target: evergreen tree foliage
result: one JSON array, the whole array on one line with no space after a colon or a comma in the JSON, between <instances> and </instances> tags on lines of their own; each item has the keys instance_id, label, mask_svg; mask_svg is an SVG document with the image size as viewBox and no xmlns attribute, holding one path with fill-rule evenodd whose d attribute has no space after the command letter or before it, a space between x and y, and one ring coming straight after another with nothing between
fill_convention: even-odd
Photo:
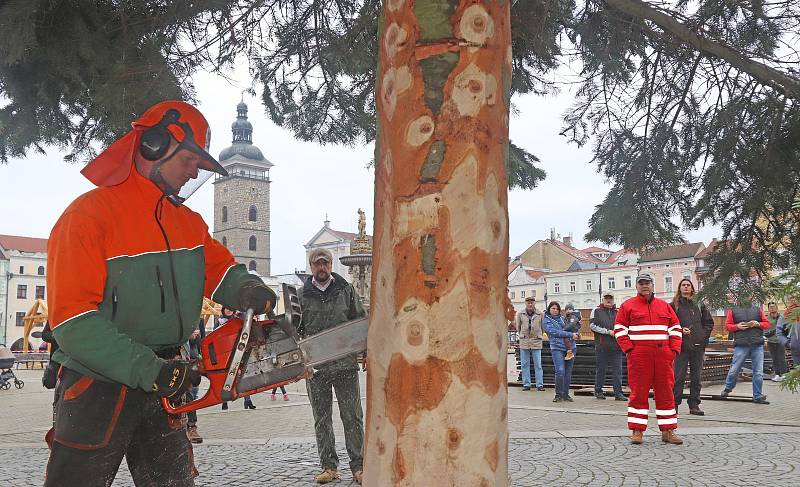
<instances>
[{"instance_id":1,"label":"evergreen tree foliage","mask_svg":"<svg viewBox=\"0 0 800 487\"><path fill-rule=\"evenodd\" d=\"M682 232L708 224L721 225L723 242L709 260L709 292L721 296L760 288L772 268L796 265L800 250L800 209L791 205L800 198L800 93L798 41L800 34L800 0L512 0L513 93L551 93L568 84L579 86L574 106L563 115L563 134L577 144L592 144L596 168L612 183L612 189L593 214L587 239L643 250L683 240ZM90 1L0 0L0 162L52 144L71 150L71 157L85 160L92 155L92 142L106 144L125 131L132 116L159 99L194 97L190 76L201 68L223 72L237 57L247 56L258 92L272 120L304 140L347 145L375 139L375 73L377 68L379 0L198 0ZM512 144L509 148L509 180L511 187L533 188L544 176L533 155Z\"/></svg>"}]
</instances>

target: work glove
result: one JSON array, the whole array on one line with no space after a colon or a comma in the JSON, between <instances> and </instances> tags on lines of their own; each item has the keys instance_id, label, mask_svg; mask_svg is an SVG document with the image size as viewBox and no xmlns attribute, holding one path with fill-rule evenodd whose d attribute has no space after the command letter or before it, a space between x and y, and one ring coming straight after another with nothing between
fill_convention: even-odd
<instances>
[{"instance_id":1,"label":"work glove","mask_svg":"<svg viewBox=\"0 0 800 487\"><path fill-rule=\"evenodd\" d=\"M239 289L238 294L240 309L242 311L249 309L253 309L256 315L264 314L273 309L277 300L276 294L267 286L263 283L251 280L243 283Z\"/></svg>"},{"instance_id":2,"label":"work glove","mask_svg":"<svg viewBox=\"0 0 800 487\"><path fill-rule=\"evenodd\" d=\"M201 377L196 367L193 363L178 359L168 360L162 365L153 388L154 392L161 397L174 398L180 397L192 388L191 387L199 385Z\"/></svg>"}]
</instances>

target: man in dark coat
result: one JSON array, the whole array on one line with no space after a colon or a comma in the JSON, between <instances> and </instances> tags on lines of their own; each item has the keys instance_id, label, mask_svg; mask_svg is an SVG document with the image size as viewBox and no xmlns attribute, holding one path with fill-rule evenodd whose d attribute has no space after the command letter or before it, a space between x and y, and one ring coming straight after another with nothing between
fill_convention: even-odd
<instances>
[{"instance_id":1,"label":"man in dark coat","mask_svg":"<svg viewBox=\"0 0 800 487\"><path fill-rule=\"evenodd\" d=\"M603 388L605 381L607 365L611 365L612 373L612 383L615 399L619 401L628 401L622 390L622 352L614 336L614 326L617 313L617 308L614 302L614 296L607 292L603 297L603 302L593 310L590 316L590 328L594 332L596 359L596 368L594 388L596 399L605 399Z\"/></svg>"}]
</instances>

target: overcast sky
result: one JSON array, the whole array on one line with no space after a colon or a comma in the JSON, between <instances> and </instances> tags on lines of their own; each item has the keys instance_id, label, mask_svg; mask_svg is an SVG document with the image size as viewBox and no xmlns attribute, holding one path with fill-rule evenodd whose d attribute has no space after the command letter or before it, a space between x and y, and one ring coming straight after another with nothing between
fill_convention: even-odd
<instances>
[{"instance_id":1,"label":"overcast sky","mask_svg":"<svg viewBox=\"0 0 800 487\"><path fill-rule=\"evenodd\" d=\"M289 131L279 128L269 121L257 99L244 95L254 129L253 142L274 165L271 171L271 220L272 270L275 275L304 268L304 245L322 227L326 213L333 229L353 232L357 231L357 210L362 207L367 213L367 232L372 230L374 172L366 167L372 156L374 145L358 147L323 146L295 140ZM583 241L594 206L602 201L609 187L590 163L590 147L579 148L558 134L562 115L572 102L571 92L565 92L556 97L517 96L514 103L520 114L512 119L510 130L513 141L539 157L548 179L534 191L513 190L509 197L510 256L517 256L536 240L548 237L552 226L562 235L572 234L577 246L582 248L591 244ZM31 153L26 159L14 159L0 166L0 233L45 238L65 207L78 195L94 187L78 173L82 166L66 164L58 151L52 150L45 156ZM204 73L195 77L200 108L211 124L212 134L211 152L216 155L232 143L230 125L236 118L236 106L249 82L242 72L234 82ZM209 225L213 227L213 185L209 182L187 201L187 205L204 216ZM687 235L690 241L708 242L720 234L717 228L705 228Z\"/></svg>"}]
</instances>

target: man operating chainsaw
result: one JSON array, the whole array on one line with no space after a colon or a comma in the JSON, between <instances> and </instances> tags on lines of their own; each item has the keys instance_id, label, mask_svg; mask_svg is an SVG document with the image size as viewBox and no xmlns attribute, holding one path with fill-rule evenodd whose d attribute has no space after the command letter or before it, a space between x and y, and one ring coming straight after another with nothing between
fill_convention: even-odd
<instances>
[{"instance_id":1,"label":"man operating chainsaw","mask_svg":"<svg viewBox=\"0 0 800 487\"><path fill-rule=\"evenodd\" d=\"M321 365L311 378L307 380L307 388L314 418L316 442L322 470L314 479L319 483L327 483L339 478L338 469L339 460L336 452L332 418L332 390L335 390L345 435L345 444L350 460L350 468L357 483L361 484L363 464L363 412L361 407L357 360L355 354L341 359ZM366 313L353 286L338 274L332 272L332 255L327 249L316 249L308 256L312 274L298 294L302 310L302 320L298 330L301 337L313 335L350 320L364 317Z\"/></svg>"},{"instance_id":2,"label":"man operating chainsaw","mask_svg":"<svg viewBox=\"0 0 800 487\"><path fill-rule=\"evenodd\" d=\"M227 307L264 313L273 307L277 296L244 266L236 263L228 250L212 238L202 217L181 204L213 173L227 176L227 172L208 152L210 133L207 121L196 108L181 101L167 101L154 105L132 124L132 130L111 145L81 171L97 188L78 197L64 212L52 230L48 245L48 304L53 333L61 348L52 357L60 366L54 404L54 427L48 434L51 449L44 486L75 486L90 487L111 485L124 455L136 486L193 486L191 446L187 437L185 416L167 415L159 402L163 397L178 401L200 377L180 351L198 324L204 295Z\"/></svg>"}]
</instances>

